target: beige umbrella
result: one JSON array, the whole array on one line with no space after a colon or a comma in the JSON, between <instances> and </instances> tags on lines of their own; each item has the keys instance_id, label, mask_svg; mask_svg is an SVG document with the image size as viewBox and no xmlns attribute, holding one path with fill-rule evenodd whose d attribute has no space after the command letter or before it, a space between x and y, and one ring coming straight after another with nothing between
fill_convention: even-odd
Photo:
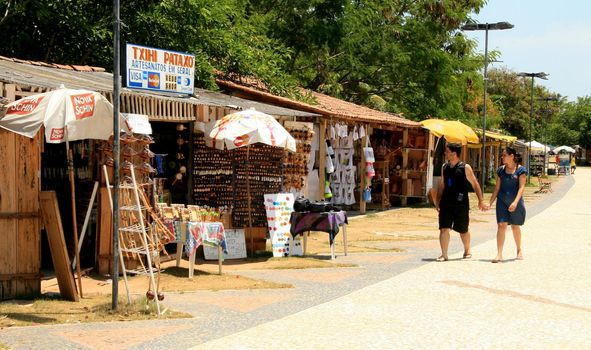
<instances>
[{"instance_id":1,"label":"beige umbrella","mask_svg":"<svg viewBox=\"0 0 591 350\"><path fill-rule=\"evenodd\" d=\"M249 109L227 115L219 120L206 131L206 144L211 147L219 149L234 149L247 146L246 177L248 208L248 217L249 227L252 227L251 206L251 196L249 174L249 157L250 145L257 143L263 143L272 146L284 148L294 152L296 151L296 143L294 139L273 116L257 111L253 109ZM253 255L253 236L251 233L251 255Z\"/></svg>"},{"instance_id":2,"label":"beige umbrella","mask_svg":"<svg viewBox=\"0 0 591 350\"><path fill-rule=\"evenodd\" d=\"M112 133L113 127L113 106L103 95L93 91L60 88L56 90L23 98L8 104L0 111L0 127L32 139L43 125L45 129L45 140L49 143L66 143L71 193L73 234L75 251L76 267L79 280L78 284L80 294L83 298L82 289L76 216L74 177L72 156L69 146L69 141L88 139L108 139Z\"/></svg>"}]
</instances>

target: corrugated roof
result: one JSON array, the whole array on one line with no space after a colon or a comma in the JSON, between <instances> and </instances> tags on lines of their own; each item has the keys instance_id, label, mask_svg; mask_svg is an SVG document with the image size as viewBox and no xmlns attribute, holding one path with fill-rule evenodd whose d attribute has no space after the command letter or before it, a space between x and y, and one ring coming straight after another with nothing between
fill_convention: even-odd
<instances>
[{"instance_id":1,"label":"corrugated roof","mask_svg":"<svg viewBox=\"0 0 591 350\"><path fill-rule=\"evenodd\" d=\"M0 56L0 80L5 82L52 89L56 89L63 85L69 88L85 89L105 93L111 93L113 86L113 79L112 74L96 67L82 66L75 66L55 64L47 64L40 62L15 59ZM175 94L164 94L153 92L144 92L122 88L122 92L147 96L155 96L162 99L168 99L197 104L197 102L185 97ZM75 70L74 67L84 67L79 70Z\"/></svg>"},{"instance_id":2,"label":"corrugated roof","mask_svg":"<svg viewBox=\"0 0 591 350\"><path fill-rule=\"evenodd\" d=\"M203 104L224 107L229 107L233 108L238 107L238 109L248 109L253 108L261 112L276 116L289 116L312 117L321 116L317 113L313 113L275 106L275 105L258 102L237 97L202 89L196 89L195 90L196 100Z\"/></svg>"},{"instance_id":3,"label":"corrugated roof","mask_svg":"<svg viewBox=\"0 0 591 350\"><path fill-rule=\"evenodd\" d=\"M231 81L220 79L215 79L219 86L232 90L236 90L249 95L255 96L262 101L269 103L276 103L290 108L299 109L314 113L322 114L323 116L354 121L386 125L396 125L408 127L421 127L420 123L406 119L401 116L379 111L316 92L311 92L317 101L319 105L313 105L283 97L274 95L268 92L251 87L245 86Z\"/></svg>"},{"instance_id":4,"label":"corrugated roof","mask_svg":"<svg viewBox=\"0 0 591 350\"><path fill-rule=\"evenodd\" d=\"M54 89L58 88L63 85L69 88L76 88L97 91L103 93L111 93L113 85L113 76L102 68L86 66L50 64L42 62L21 60L0 56L0 81L22 85ZM171 100L198 105L202 105L226 107L238 107L238 109L245 109L254 108L259 111L276 116L296 116L315 117L321 114L285 108L235 97L202 89L195 89L195 97L189 97L185 95L160 93L151 91L145 91L122 88L122 92L140 96L151 97L167 100Z\"/></svg>"}]
</instances>

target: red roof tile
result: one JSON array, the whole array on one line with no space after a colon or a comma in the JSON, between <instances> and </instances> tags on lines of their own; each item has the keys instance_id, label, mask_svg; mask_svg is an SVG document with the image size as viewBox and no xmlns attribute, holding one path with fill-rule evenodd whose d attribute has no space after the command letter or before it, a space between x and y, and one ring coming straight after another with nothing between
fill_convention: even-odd
<instances>
[{"instance_id":1,"label":"red roof tile","mask_svg":"<svg viewBox=\"0 0 591 350\"><path fill-rule=\"evenodd\" d=\"M395 125L410 127L421 127L420 123L403 118L401 115L396 115L376 110L349 102L317 92L309 91L305 90L304 93L311 93L319 104L313 105L279 96L255 88L242 85L229 81L221 79L216 79L217 84L232 90L236 90L249 95L254 96L264 102L277 104L283 107L297 109L320 114L327 117L332 117L345 120L378 124ZM262 88L261 84L257 82L256 86Z\"/></svg>"},{"instance_id":2,"label":"red roof tile","mask_svg":"<svg viewBox=\"0 0 591 350\"><path fill-rule=\"evenodd\" d=\"M73 69L77 71L84 71L91 72L93 71L92 67L85 65L86 66L76 65L72 65Z\"/></svg>"},{"instance_id":3,"label":"red roof tile","mask_svg":"<svg viewBox=\"0 0 591 350\"><path fill-rule=\"evenodd\" d=\"M41 66L57 68L61 69L70 70L94 72L103 72L106 70L101 67L94 67L86 65L82 66L83 65L65 65L54 63L48 63L40 61L20 60L22 59L0 56L0 60L10 61L20 63L33 65L37 66Z\"/></svg>"}]
</instances>

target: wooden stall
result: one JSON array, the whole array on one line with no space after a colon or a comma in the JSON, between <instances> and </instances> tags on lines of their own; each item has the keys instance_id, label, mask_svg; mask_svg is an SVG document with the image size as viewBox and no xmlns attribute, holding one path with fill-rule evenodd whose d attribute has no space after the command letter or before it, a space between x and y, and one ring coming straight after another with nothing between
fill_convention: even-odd
<instances>
[{"instance_id":1,"label":"wooden stall","mask_svg":"<svg viewBox=\"0 0 591 350\"><path fill-rule=\"evenodd\" d=\"M39 202L40 180L39 176L40 170L41 132L33 140L5 130L0 128L0 233L2 233L2 244L0 244L0 300L36 295L40 293L40 258L41 254L40 241L40 209ZM20 92L14 84L8 84L0 81L0 96L9 102L23 97L27 94Z\"/></svg>"},{"instance_id":2,"label":"wooden stall","mask_svg":"<svg viewBox=\"0 0 591 350\"><path fill-rule=\"evenodd\" d=\"M274 95L264 90L264 86L249 79L245 79L239 83L218 78L217 83L226 92L244 98L322 115L316 120L307 120L316 124L320 141L315 168L319 181L318 198L324 198L328 192L326 188L327 181L332 190L342 190L341 186L334 186L340 179L342 174L327 177L325 171L328 164L326 140L330 140L331 151L343 152L343 145L336 145L331 133L336 124L344 125L350 131L363 127L365 135L355 139L353 146L345 145L354 152L352 166L356 167L355 200L354 207L359 208L361 212L365 212L367 205L361 193L370 183L365 175L366 161L363 149L367 145L377 147L370 142L372 133L381 130L396 133L401 141L400 155L395 157L401 164L390 162L386 168L385 157L374 164L382 185L375 193L378 207L386 209L390 204L390 198L406 206L408 198L426 199L427 169L422 170L423 161L427 158L431 143L427 134L421 128L420 123L405 119L401 116L375 110L316 92L302 91L315 99L317 104L313 105ZM422 142L421 147L416 147L413 143L418 138ZM396 166L400 167L401 172L396 172ZM391 182L390 176L394 176L395 182ZM384 187L382 182L388 182L388 186ZM334 155L328 154L331 160Z\"/></svg>"}]
</instances>

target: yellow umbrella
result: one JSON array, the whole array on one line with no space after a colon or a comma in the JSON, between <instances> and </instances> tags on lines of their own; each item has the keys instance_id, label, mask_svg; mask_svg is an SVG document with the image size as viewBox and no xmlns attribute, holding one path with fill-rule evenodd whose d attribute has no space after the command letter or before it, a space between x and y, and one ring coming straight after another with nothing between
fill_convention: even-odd
<instances>
[{"instance_id":1,"label":"yellow umbrella","mask_svg":"<svg viewBox=\"0 0 591 350\"><path fill-rule=\"evenodd\" d=\"M489 139L495 139L501 141L509 142L513 142L517 140L517 137L508 135L504 135L496 132L490 131L487 130L485 134L488 140ZM481 134L481 130L479 133Z\"/></svg>"},{"instance_id":2,"label":"yellow umbrella","mask_svg":"<svg viewBox=\"0 0 591 350\"><path fill-rule=\"evenodd\" d=\"M475 132L468 126L458 121L450 121L438 119L428 119L421 122L422 126L427 129L433 134L438 137L445 137L448 142L459 143L463 145L470 143L478 144L479 139Z\"/></svg>"}]
</instances>

